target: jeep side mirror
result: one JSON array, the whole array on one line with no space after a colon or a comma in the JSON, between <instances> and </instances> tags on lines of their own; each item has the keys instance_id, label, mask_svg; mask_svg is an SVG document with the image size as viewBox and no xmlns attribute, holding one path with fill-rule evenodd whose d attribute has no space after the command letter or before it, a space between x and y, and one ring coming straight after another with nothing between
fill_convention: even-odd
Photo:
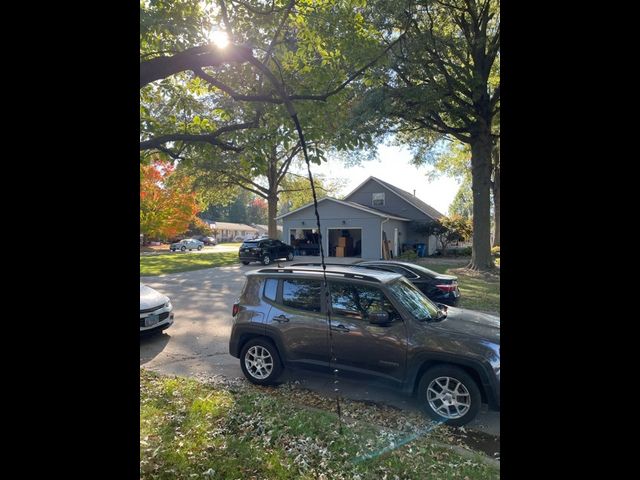
<instances>
[{"instance_id":1,"label":"jeep side mirror","mask_svg":"<svg viewBox=\"0 0 640 480\"><path fill-rule=\"evenodd\" d=\"M388 312L373 312L368 314L368 317L369 323L376 325L384 325L390 323L389 315Z\"/></svg>"},{"instance_id":2,"label":"jeep side mirror","mask_svg":"<svg viewBox=\"0 0 640 480\"><path fill-rule=\"evenodd\" d=\"M444 304L440 303L437 303L436 305L439 309L444 311L446 313L448 309L448 306Z\"/></svg>"}]
</instances>

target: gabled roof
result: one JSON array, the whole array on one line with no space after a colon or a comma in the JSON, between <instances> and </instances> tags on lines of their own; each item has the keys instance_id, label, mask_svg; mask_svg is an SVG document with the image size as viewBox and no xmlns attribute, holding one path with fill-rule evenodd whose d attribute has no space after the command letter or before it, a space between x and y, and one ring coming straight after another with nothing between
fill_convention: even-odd
<instances>
[{"instance_id":1,"label":"gabled roof","mask_svg":"<svg viewBox=\"0 0 640 480\"><path fill-rule=\"evenodd\" d=\"M402 217L391 215L387 213L353 202L346 201L333 198L329 197L325 197L317 201L319 205L322 201L330 201L350 207L358 209L381 217L386 218L390 218L403 221L410 221L410 219ZM285 214L276 217L278 220L286 217L294 213L313 205L313 202L312 202L305 205Z\"/></svg>"},{"instance_id":2,"label":"gabled roof","mask_svg":"<svg viewBox=\"0 0 640 480\"><path fill-rule=\"evenodd\" d=\"M364 185L371 180L375 181L384 187L391 191L422 212L435 220L436 220L444 216L444 215L412 194L390 184L372 176L370 176L344 198L348 198L360 189Z\"/></svg>"},{"instance_id":3,"label":"gabled roof","mask_svg":"<svg viewBox=\"0 0 640 480\"><path fill-rule=\"evenodd\" d=\"M214 222L215 228L225 230L236 230L241 231L258 232L255 228L245 224L234 223L228 222L218 222Z\"/></svg>"}]
</instances>

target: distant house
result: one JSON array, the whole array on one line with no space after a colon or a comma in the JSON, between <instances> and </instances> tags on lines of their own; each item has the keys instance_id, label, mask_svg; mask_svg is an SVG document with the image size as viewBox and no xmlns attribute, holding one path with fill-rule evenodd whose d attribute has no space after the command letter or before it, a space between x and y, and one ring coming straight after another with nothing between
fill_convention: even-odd
<instances>
[{"instance_id":1,"label":"distant house","mask_svg":"<svg viewBox=\"0 0 640 480\"><path fill-rule=\"evenodd\" d=\"M228 242L239 241L257 236L259 232L256 228L245 224L226 222L220 222L216 221L210 224L211 228L215 229L216 232L215 237L218 242Z\"/></svg>"},{"instance_id":2,"label":"distant house","mask_svg":"<svg viewBox=\"0 0 640 480\"><path fill-rule=\"evenodd\" d=\"M251 225L258 230L259 234L259 235L264 236L268 235L268 225L255 224ZM283 229L282 225L277 225L278 235L278 236L280 240L282 236Z\"/></svg>"},{"instance_id":3,"label":"distant house","mask_svg":"<svg viewBox=\"0 0 640 480\"><path fill-rule=\"evenodd\" d=\"M318 201L318 210L321 222L323 248L326 256L359 257L365 259L383 259L383 242L386 241L392 256L396 257L406 249L411 248L420 243L425 243L425 253L430 256L437 248L435 236L427 240L414 230L414 226L435 221L444 215L407 191L398 188L375 177L370 177L342 200L326 197ZM291 244L298 249L298 254L317 254L319 248L315 214L312 203L277 217L283 221L284 241Z\"/></svg>"}]
</instances>

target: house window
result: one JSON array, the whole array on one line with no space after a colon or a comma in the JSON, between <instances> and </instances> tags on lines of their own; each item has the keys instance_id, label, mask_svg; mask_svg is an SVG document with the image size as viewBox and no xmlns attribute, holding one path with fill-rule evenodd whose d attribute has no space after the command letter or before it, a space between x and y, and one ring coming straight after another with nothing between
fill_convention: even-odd
<instances>
[{"instance_id":1,"label":"house window","mask_svg":"<svg viewBox=\"0 0 640 480\"><path fill-rule=\"evenodd\" d=\"M375 206L384 206L385 204L385 193L373 193L372 196L372 205Z\"/></svg>"}]
</instances>

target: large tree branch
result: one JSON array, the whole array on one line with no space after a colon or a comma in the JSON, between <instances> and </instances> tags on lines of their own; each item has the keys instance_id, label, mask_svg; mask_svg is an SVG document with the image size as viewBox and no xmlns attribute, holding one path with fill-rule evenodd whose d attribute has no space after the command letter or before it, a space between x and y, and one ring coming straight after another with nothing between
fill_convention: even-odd
<instances>
[{"instance_id":1,"label":"large tree branch","mask_svg":"<svg viewBox=\"0 0 640 480\"><path fill-rule=\"evenodd\" d=\"M195 75L215 87L227 94L233 99L237 101L273 103L280 104L284 102L281 99L267 94L259 95L245 95L236 91L231 87L209 75L200 68L194 68L193 71Z\"/></svg>"},{"instance_id":2,"label":"large tree branch","mask_svg":"<svg viewBox=\"0 0 640 480\"><path fill-rule=\"evenodd\" d=\"M205 45L188 49L172 56L163 56L140 62L140 88L145 86L154 81L162 79L181 72L209 66L216 66L228 63L242 63L247 61L247 57L252 56L251 50L245 46L229 45L223 49L218 49L209 45Z\"/></svg>"},{"instance_id":3,"label":"large tree branch","mask_svg":"<svg viewBox=\"0 0 640 480\"><path fill-rule=\"evenodd\" d=\"M296 146L289 155L286 159L281 165L277 173L277 179L276 184L279 185L282 181L287 173L289 167L294 157L299 153L301 148L299 141Z\"/></svg>"},{"instance_id":4,"label":"large tree branch","mask_svg":"<svg viewBox=\"0 0 640 480\"><path fill-rule=\"evenodd\" d=\"M229 125L222 127L211 133L205 134L194 134L178 133L163 135L144 141L140 142L140 150L145 150L154 148L160 150L166 143L178 141L200 143L208 143L219 147L224 150L238 152L242 151L241 147L223 141L218 138L222 134L245 129L256 128L259 123L259 113L254 120L250 122Z\"/></svg>"}]
</instances>

